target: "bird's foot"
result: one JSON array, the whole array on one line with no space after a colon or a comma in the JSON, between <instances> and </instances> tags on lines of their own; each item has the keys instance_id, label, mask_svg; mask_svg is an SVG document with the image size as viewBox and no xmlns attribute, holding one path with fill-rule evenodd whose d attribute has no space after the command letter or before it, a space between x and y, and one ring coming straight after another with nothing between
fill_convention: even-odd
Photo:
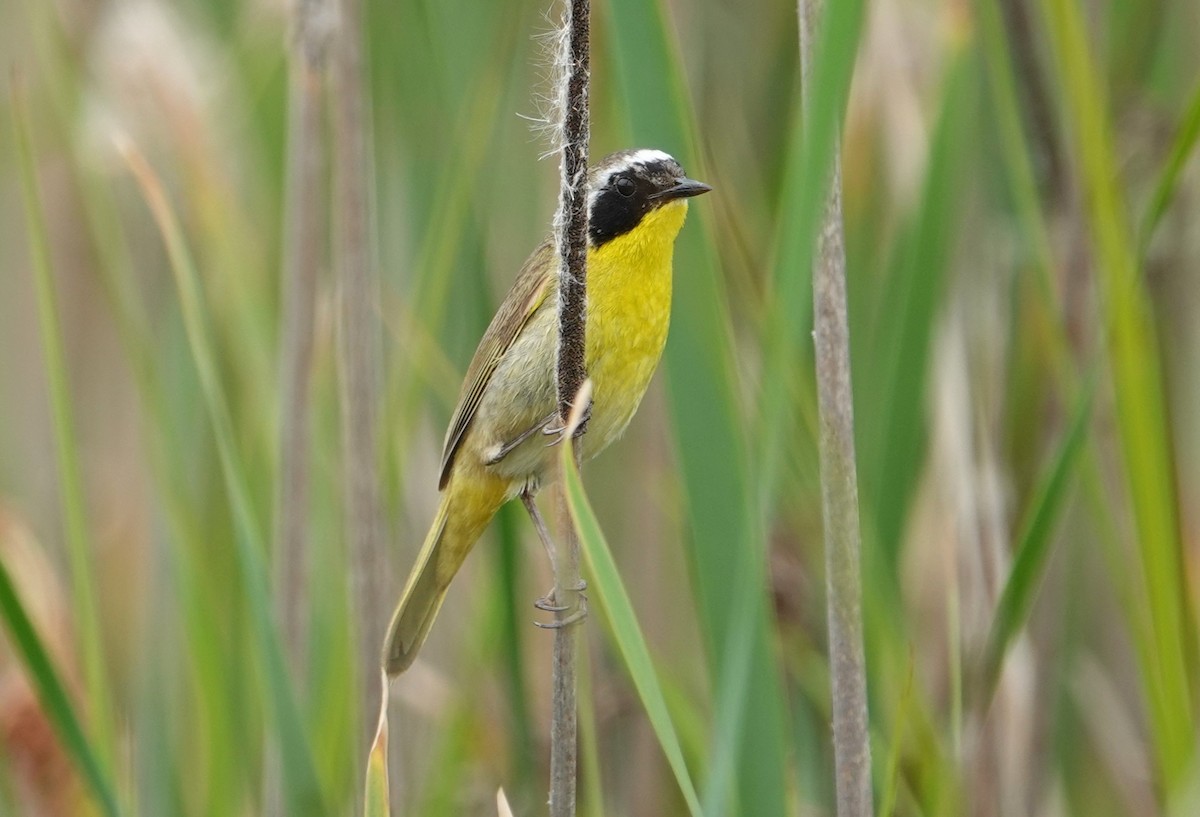
<instances>
[{"instance_id":1,"label":"bird's foot","mask_svg":"<svg viewBox=\"0 0 1200 817\"><path fill-rule=\"evenodd\" d=\"M559 422L557 417L554 422L547 424L542 430L543 435L554 437L551 441L547 443L547 447L552 447L561 443L566 437L566 427ZM573 433L572 438L579 438L585 432L592 414L593 403L590 399L583 410L581 418Z\"/></svg>"},{"instance_id":2,"label":"bird's foot","mask_svg":"<svg viewBox=\"0 0 1200 817\"><path fill-rule=\"evenodd\" d=\"M585 619L588 614L587 598L583 591L587 589L587 582L580 578L578 583L567 591L578 594L578 599L575 605L558 603L553 590L535 601L534 605L537 609L557 614L565 613L575 607L574 611L565 617L557 618L549 622L534 622L537 627L544 629L558 629L572 625Z\"/></svg>"}]
</instances>

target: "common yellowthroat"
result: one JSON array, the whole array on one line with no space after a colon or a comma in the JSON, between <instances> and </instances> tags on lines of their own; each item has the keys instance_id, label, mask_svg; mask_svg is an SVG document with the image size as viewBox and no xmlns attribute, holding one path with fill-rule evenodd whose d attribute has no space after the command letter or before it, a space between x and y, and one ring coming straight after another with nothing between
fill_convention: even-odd
<instances>
[{"instance_id":1,"label":"common yellowthroat","mask_svg":"<svg viewBox=\"0 0 1200 817\"><path fill-rule=\"evenodd\" d=\"M481 340L468 369L445 441L439 483L443 493L437 513L392 618L382 661L389 676L408 669L427 636L451 581L472 547L503 503L520 496L544 538L545 530L533 499L544 479L553 475L553 435L559 432L556 387L558 258L549 240L531 254ZM711 187L687 177L676 160L662 151L645 149L617 152L604 158L589 173L589 230L585 367L594 387L587 433L581 437L582 458L591 458L620 436L636 411L660 359L668 332L674 243L686 217L688 198L708 192Z\"/></svg>"}]
</instances>

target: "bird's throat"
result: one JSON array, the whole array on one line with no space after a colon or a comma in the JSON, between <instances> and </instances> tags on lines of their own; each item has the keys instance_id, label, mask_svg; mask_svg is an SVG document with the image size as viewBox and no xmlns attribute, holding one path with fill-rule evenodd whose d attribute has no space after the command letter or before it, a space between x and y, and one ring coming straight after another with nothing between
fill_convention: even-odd
<instances>
[{"instance_id":1,"label":"bird's throat","mask_svg":"<svg viewBox=\"0 0 1200 817\"><path fill-rule=\"evenodd\" d=\"M670 316L674 241L685 219L687 204L679 200L650 212L636 228L589 252L587 347L587 370L593 382L593 412L585 447L597 451L621 434L639 405L661 356L665 344Z\"/></svg>"}]
</instances>

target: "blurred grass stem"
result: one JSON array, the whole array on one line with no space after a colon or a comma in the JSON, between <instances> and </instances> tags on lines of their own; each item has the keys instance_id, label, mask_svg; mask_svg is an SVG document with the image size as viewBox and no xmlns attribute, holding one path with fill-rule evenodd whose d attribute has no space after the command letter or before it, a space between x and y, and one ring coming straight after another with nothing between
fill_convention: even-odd
<instances>
[{"instance_id":1,"label":"blurred grass stem","mask_svg":"<svg viewBox=\"0 0 1200 817\"><path fill-rule=\"evenodd\" d=\"M1139 228L1139 257L1145 258L1156 228L1171 202L1189 158L1200 140L1200 83L1195 89L1172 146L1167 160L1159 176Z\"/></svg>"},{"instance_id":2,"label":"blurred grass stem","mask_svg":"<svg viewBox=\"0 0 1200 817\"><path fill-rule=\"evenodd\" d=\"M79 719L72 705L70 696L18 594L13 580L6 566L0 560L0 615L3 619L10 637L36 687L40 702L65 748L72 756L96 799L97 811L107 817L116 817L120 813L113 786L105 773L93 744L89 743Z\"/></svg>"},{"instance_id":3,"label":"blurred grass stem","mask_svg":"<svg viewBox=\"0 0 1200 817\"><path fill-rule=\"evenodd\" d=\"M294 676L304 665L305 618L308 576L308 509L310 489L310 433L312 409L311 383L314 352L314 317L318 274L324 243L326 211L322 191L323 161L323 80L330 30L329 0L296 0L290 49L289 110L281 305L278 479L274 525L275 595L277 615Z\"/></svg>"},{"instance_id":4,"label":"blurred grass stem","mask_svg":"<svg viewBox=\"0 0 1200 817\"><path fill-rule=\"evenodd\" d=\"M81 649L89 715L96 749L96 762L103 771L111 771L115 736L108 676L104 656L93 561L94 544L91 540L71 395L67 377L67 366L58 299L52 272L48 236L36 174L23 79L15 70L11 82L14 126L29 240L29 251L35 286L46 377L52 414L59 485L59 500L64 522L70 568L73 605L72 617ZM91 779L102 777L101 771L87 770Z\"/></svg>"},{"instance_id":5,"label":"blurred grass stem","mask_svg":"<svg viewBox=\"0 0 1200 817\"><path fill-rule=\"evenodd\" d=\"M357 676L361 692L357 714L362 739L357 742L357 768L361 770L373 731L372 717L383 690L378 686L378 670L387 617L383 602L386 573L384 526L378 466L377 421L381 398L381 334L378 310L380 291L378 272L370 248L367 119L364 100L362 4L359 0L339 0L339 24L332 57L334 138L335 266L338 275L340 318L338 341L345 530L350 563L351 592L358 635Z\"/></svg>"},{"instance_id":6,"label":"blurred grass stem","mask_svg":"<svg viewBox=\"0 0 1200 817\"><path fill-rule=\"evenodd\" d=\"M1181 578L1184 574L1174 469L1154 311L1147 294L1115 168L1119 165L1105 95L1098 81L1082 11L1070 0L1051 0L1043 9L1052 47L1052 56L1063 81L1067 130L1080 163L1081 181L1088 217L1125 474L1136 527L1146 613L1135 633L1152 737L1156 755L1159 792L1164 802L1182 781L1195 754L1193 697L1188 654L1189 632L1188 607Z\"/></svg>"},{"instance_id":7,"label":"blurred grass stem","mask_svg":"<svg viewBox=\"0 0 1200 817\"><path fill-rule=\"evenodd\" d=\"M204 304L199 276L180 223L160 179L133 143L122 145L125 159L161 232L177 289L187 341L209 419L235 531L236 554L256 653L263 664L264 684L263 696L278 731L275 740L282 764L287 813L296 815L323 814L325 809L308 736L302 722L269 607L269 583L264 556L263 537L254 514L247 470L240 450L235 445L234 425L227 396L216 364L215 346Z\"/></svg>"},{"instance_id":8,"label":"blurred grass stem","mask_svg":"<svg viewBox=\"0 0 1200 817\"><path fill-rule=\"evenodd\" d=\"M312 373L314 354L314 319L318 271L323 254L327 212L322 182L324 147L323 133L325 64L331 30L328 0L293 0L289 56L289 88L281 281L278 392L279 428L273 526L273 599L287 664L299 690L304 676L309 569L308 525L311 476ZM268 810L283 800L276 757L270 756L265 781Z\"/></svg>"},{"instance_id":9,"label":"blurred grass stem","mask_svg":"<svg viewBox=\"0 0 1200 817\"><path fill-rule=\"evenodd\" d=\"M818 239L813 280L815 358L820 432L819 440L825 547L827 606L832 691L837 813L840 817L868 817L873 813L869 732L861 602L860 533L846 292L846 265L841 202L840 151L835 147L832 155L824 218ZM821 0L801 0L798 8L804 98L808 101L815 30L823 11Z\"/></svg>"},{"instance_id":10,"label":"blurred grass stem","mask_svg":"<svg viewBox=\"0 0 1200 817\"><path fill-rule=\"evenodd\" d=\"M571 443L589 397L585 389L585 352L588 215L587 173L589 136L590 0L568 0L558 80L561 105L560 160L561 184L559 208L555 220L556 242L559 259L559 345L556 366L557 394L565 445ZM580 621L569 620L582 609L579 533L572 523L564 489L558 494L562 533L555 546L553 602L562 609L557 614L552 660L552 710L549 812L551 817L573 817L576 811L577 723L577 660ZM579 448L573 450L578 463Z\"/></svg>"}]
</instances>

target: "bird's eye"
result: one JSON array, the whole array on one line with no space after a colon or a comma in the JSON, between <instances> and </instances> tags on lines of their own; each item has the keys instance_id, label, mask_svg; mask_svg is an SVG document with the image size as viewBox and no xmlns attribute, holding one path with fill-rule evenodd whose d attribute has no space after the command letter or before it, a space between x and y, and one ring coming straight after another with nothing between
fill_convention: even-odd
<instances>
[{"instance_id":1,"label":"bird's eye","mask_svg":"<svg viewBox=\"0 0 1200 817\"><path fill-rule=\"evenodd\" d=\"M633 180L624 176L620 176L616 181L615 185L618 192L624 197L631 197L634 193L636 189L636 185Z\"/></svg>"}]
</instances>

